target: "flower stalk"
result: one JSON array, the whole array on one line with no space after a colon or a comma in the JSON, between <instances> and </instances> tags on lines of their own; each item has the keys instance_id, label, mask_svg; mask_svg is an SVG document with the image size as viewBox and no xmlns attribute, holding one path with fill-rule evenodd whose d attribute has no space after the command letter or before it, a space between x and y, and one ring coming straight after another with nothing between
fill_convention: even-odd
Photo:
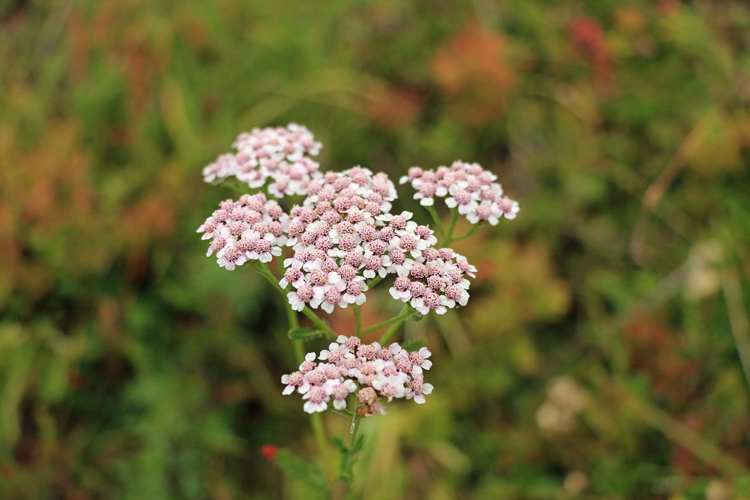
<instances>
[{"instance_id":1,"label":"flower stalk","mask_svg":"<svg viewBox=\"0 0 750 500\"><path fill-rule=\"evenodd\" d=\"M330 409L353 418L348 445L334 439L342 453L333 498L344 499L352 487L354 463L364 440L358 435L362 418L387 413L382 404L396 398L412 399L422 405L434 387L424 381L423 371L432 367L427 347L409 353L395 342L384 348L412 315L445 314L448 309L467 305L470 278L477 269L447 246L469 237L487 223L495 226L501 218L514 219L519 205L505 196L494 175L477 164L460 162L430 170L412 167L399 183L409 183L416 191L414 196L433 218L433 229L412 220L413 213L391 214L392 203L398 196L393 182L385 175L357 166L342 172L319 172L319 163L313 160L322 146L305 126L291 124L285 127L270 127L240 134L234 144L238 152L221 155L203 170L204 181L216 184L221 182L243 193L237 201L225 200L197 230L209 244L207 256L215 255L218 265L230 271L247 263L284 297L298 370L282 376L283 394L300 393L305 411L310 414L315 440L328 481L333 481L329 443L321 413ZM388 294L404 304L396 316L366 328L361 307L366 300L365 293L390 274L396 276ZM328 312L351 306L354 312L354 336L339 336L315 311ZM303 341L322 334L333 340L325 351L305 353ZM434 197L443 198L452 215L445 226L434 206ZM463 236L453 237L461 215L475 226ZM361 337L387 327L379 343L361 344ZM305 315L317 330L300 328L299 312ZM277 257L281 280L267 266ZM292 247L292 257L281 260L283 247ZM353 412L346 408L354 400Z\"/></svg>"}]
</instances>

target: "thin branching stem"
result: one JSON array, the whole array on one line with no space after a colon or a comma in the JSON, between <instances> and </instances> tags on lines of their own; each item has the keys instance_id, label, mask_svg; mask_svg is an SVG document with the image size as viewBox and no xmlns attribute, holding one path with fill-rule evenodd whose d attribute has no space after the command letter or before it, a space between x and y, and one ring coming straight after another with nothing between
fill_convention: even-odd
<instances>
[{"instance_id":1,"label":"thin branching stem","mask_svg":"<svg viewBox=\"0 0 750 500\"><path fill-rule=\"evenodd\" d=\"M365 328L361 333L364 335L406 319L410 316L411 312L408 308L408 306L404 306L406 307L400 311L398 315L390 319Z\"/></svg>"},{"instance_id":2,"label":"thin branching stem","mask_svg":"<svg viewBox=\"0 0 750 500\"><path fill-rule=\"evenodd\" d=\"M451 244L454 240L453 239L453 234L457 223L460 217L460 215L457 210L453 209L451 211L451 220L448 231L445 234L445 241L443 242L443 246L446 247Z\"/></svg>"},{"instance_id":3,"label":"thin branching stem","mask_svg":"<svg viewBox=\"0 0 750 500\"><path fill-rule=\"evenodd\" d=\"M378 275L368 283L367 282L368 290L371 289L379 283L383 278L383 276Z\"/></svg>"},{"instance_id":4,"label":"thin branching stem","mask_svg":"<svg viewBox=\"0 0 750 500\"><path fill-rule=\"evenodd\" d=\"M394 320L389 328L380 339L380 344L383 345L397 332L400 327L407 319L411 315L411 311L407 302L402 309L400 314Z\"/></svg>"},{"instance_id":5,"label":"thin branching stem","mask_svg":"<svg viewBox=\"0 0 750 500\"><path fill-rule=\"evenodd\" d=\"M439 235L440 239L445 239L445 230L439 216L435 210L434 206L427 206L426 208L432 217Z\"/></svg>"},{"instance_id":6,"label":"thin branching stem","mask_svg":"<svg viewBox=\"0 0 750 500\"><path fill-rule=\"evenodd\" d=\"M363 327L363 322L361 306L353 303L352 307L354 311L355 321L355 336L360 337L363 333L362 334Z\"/></svg>"},{"instance_id":7,"label":"thin branching stem","mask_svg":"<svg viewBox=\"0 0 750 500\"><path fill-rule=\"evenodd\" d=\"M314 325L326 334L330 338L335 339L337 336L335 332L331 329L325 321L319 318L310 308L306 307L302 309L302 313L312 321ZM286 292L279 284L276 278L270 271L265 263L254 261L252 265L254 269L271 283L276 290L286 297Z\"/></svg>"},{"instance_id":8,"label":"thin branching stem","mask_svg":"<svg viewBox=\"0 0 750 500\"><path fill-rule=\"evenodd\" d=\"M452 242L460 241L464 239L468 238L473 235L480 229L485 225L481 222L474 225L473 225L472 229L465 234L457 237L452 238Z\"/></svg>"}]
</instances>

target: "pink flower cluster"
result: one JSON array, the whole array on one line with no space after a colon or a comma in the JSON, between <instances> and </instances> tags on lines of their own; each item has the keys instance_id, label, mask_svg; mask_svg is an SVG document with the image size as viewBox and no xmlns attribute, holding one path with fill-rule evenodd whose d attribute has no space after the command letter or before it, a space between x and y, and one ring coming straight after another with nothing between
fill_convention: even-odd
<instances>
[{"instance_id":1,"label":"pink flower cluster","mask_svg":"<svg viewBox=\"0 0 750 500\"><path fill-rule=\"evenodd\" d=\"M448 248L436 249L431 247L424 250L421 255L413 260L408 258L402 265L396 267L398 276L389 291L393 298L407 302L418 312L423 315L428 314L430 310L434 310L437 314L444 314L448 308L466 305L469 298L469 282L466 276L475 277L476 268L468 263L467 259Z\"/></svg>"},{"instance_id":2,"label":"pink flower cluster","mask_svg":"<svg viewBox=\"0 0 750 500\"><path fill-rule=\"evenodd\" d=\"M282 247L287 241L286 234L290 219L276 201L268 201L263 193L253 195L242 195L238 201L226 200L220 204L220 208L199 227L197 232L203 233L202 239L212 239L206 256L210 256L216 251L218 265L231 271L249 260L258 260L262 262L270 262L273 256L279 256L282 252Z\"/></svg>"},{"instance_id":3,"label":"pink flower cluster","mask_svg":"<svg viewBox=\"0 0 750 500\"><path fill-rule=\"evenodd\" d=\"M290 123L286 128L280 127L274 128L254 129L249 133L241 133L233 145L237 150L236 154L226 153L202 170L205 182L218 183L233 175L242 182L246 183L252 188L259 188L265 185L269 178L273 181L268 186L268 193L280 198L286 195L304 195L308 184L312 179L320 177L318 163L309 158L318 154L322 146L320 142L316 142L313 135L306 127Z\"/></svg>"},{"instance_id":4,"label":"pink flower cluster","mask_svg":"<svg viewBox=\"0 0 750 500\"><path fill-rule=\"evenodd\" d=\"M294 255L283 263L286 270L280 285L285 289L291 284L294 289L286 295L293 309L300 311L307 305L331 313L336 305L346 307L350 304L360 305L365 302L366 281L378 276L385 277L392 263L390 254L401 233L393 224L385 226L386 222L394 219L389 213L392 200L396 198L395 187L384 173L375 174L364 168L356 167L340 173L328 172L319 180L312 181L308 186L308 196L302 206L292 207L286 245L294 247Z\"/></svg>"},{"instance_id":5,"label":"pink flower cluster","mask_svg":"<svg viewBox=\"0 0 750 500\"><path fill-rule=\"evenodd\" d=\"M452 209L455 208L473 224L484 220L495 226L501 218L514 219L519 210L518 203L504 196L501 185L496 182L497 178L492 172L484 169L477 163L472 164L456 161L449 167L442 166L433 171L415 167L410 168L407 175L400 179L401 184L409 182L416 191L414 198L419 199L422 206L430 206L434 205L434 197L446 197L445 204Z\"/></svg>"},{"instance_id":6,"label":"pink flower cluster","mask_svg":"<svg viewBox=\"0 0 750 500\"><path fill-rule=\"evenodd\" d=\"M408 352L395 343L384 349L376 342L372 344L362 344L359 338L352 336L348 338L342 335L325 350L316 357L314 353L308 353L297 371L282 376L281 381L286 386L282 393L287 396L295 391L303 395L305 411L309 413L322 412L328 409L331 402L334 409L346 409L348 395L355 393L358 402L357 413L361 416L370 416L378 413L387 414L380 402L397 398L413 399L418 404L426 403L425 395L432 393L433 385L424 382L423 372L432 366L430 351L424 347L416 351Z\"/></svg>"}]
</instances>

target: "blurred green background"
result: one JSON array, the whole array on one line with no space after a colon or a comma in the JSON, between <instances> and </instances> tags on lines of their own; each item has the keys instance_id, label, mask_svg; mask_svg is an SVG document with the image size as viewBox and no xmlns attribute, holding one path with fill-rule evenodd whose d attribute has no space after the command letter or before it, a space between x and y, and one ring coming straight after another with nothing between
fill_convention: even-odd
<instances>
[{"instance_id":1,"label":"blurred green background","mask_svg":"<svg viewBox=\"0 0 750 500\"><path fill-rule=\"evenodd\" d=\"M398 177L414 164L430 169L460 158L490 167L522 209L518 217L453 246L480 268L468 307L457 313L406 325L407 338L426 337L436 365L427 378L437 387L425 406L402 401L389 405L390 415L363 421L370 447L360 458L355 491L365 499L750 499L750 202L750 7L740 1L490 0L272 1L0 0L0 499L315 499L307 485L285 476L258 451L270 443L315 461L314 440L299 397L282 397L279 376L295 368L281 301L249 268L228 272L218 267L194 230L231 191L202 183L201 168L226 150L239 132L258 126L305 123L323 144L322 168L340 170L359 164ZM364 311L369 323L386 318L398 308L384 288L369 298ZM344 435L350 421L329 412L324 416L331 435ZM428 220L404 185L397 206ZM351 310L333 316L332 326L343 333L352 326Z\"/></svg>"}]
</instances>

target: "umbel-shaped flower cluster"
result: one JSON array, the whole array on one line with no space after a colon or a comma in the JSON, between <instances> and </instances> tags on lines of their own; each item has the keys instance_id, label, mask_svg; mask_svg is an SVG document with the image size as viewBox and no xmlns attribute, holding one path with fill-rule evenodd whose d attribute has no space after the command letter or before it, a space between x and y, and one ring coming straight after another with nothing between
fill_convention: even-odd
<instances>
[{"instance_id":1,"label":"umbel-shaped flower cluster","mask_svg":"<svg viewBox=\"0 0 750 500\"><path fill-rule=\"evenodd\" d=\"M506 197L495 175L476 164L457 162L432 171L413 166L401 180L416 189L415 197L431 214L438 232L415 221L411 212L392 213L392 202L398 197L394 184L387 176L358 166L341 172L319 172L319 164L310 158L318 154L321 146L306 127L293 124L284 127L257 129L240 135L235 142L236 153L224 154L202 171L206 182L219 183L233 176L255 193L242 194L237 201L225 200L198 229L204 240L210 240L207 256L215 254L218 265L230 271L252 260L254 268L286 296L290 309L290 327L299 323L294 311L302 311L316 326L315 334L337 335L312 310L321 309L330 314L338 307L354 306L357 332L367 333L389 325L380 342L385 343L403 322L414 315L443 314L450 308L466 305L469 298L469 280L477 270L463 256L440 244L468 237L484 223L497 224L501 218L514 219L518 211L518 203ZM409 353L395 343L386 348L377 343L363 345L358 337L340 337L318 356L309 352L297 371L281 378L287 395L297 390L306 401L303 409L310 413L323 411L330 406L343 410L349 394L356 394L360 417L384 412L382 401L405 397L422 404L433 387L423 381L423 371L431 367L427 348ZM366 291L391 274L393 278L389 296L405 304L398 316L364 330L360 307L366 300ZM447 231L433 207L435 196L443 197L453 216ZM475 226L461 237L452 234L462 214ZM265 264L283 255L283 277L279 280ZM282 198L295 195L298 205Z\"/></svg>"},{"instance_id":2,"label":"umbel-shaped flower cluster","mask_svg":"<svg viewBox=\"0 0 750 500\"><path fill-rule=\"evenodd\" d=\"M291 123L286 127L255 129L250 133L241 133L233 145L237 150L236 154L229 153L222 155L214 162L202 169L205 182L219 183L232 175L251 188L259 188L265 185L269 179L273 180L268 187L269 193L279 198L289 195L304 195L309 182L318 172L319 164L308 157L318 155L322 145L314 140L314 136L306 127Z\"/></svg>"},{"instance_id":3,"label":"umbel-shaped flower cluster","mask_svg":"<svg viewBox=\"0 0 750 500\"><path fill-rule=\"evenodd\" d=\"M288 293L289 302L296 311L307 306L332 312L335 306L360 305L364 302L369 280L395 273L399 276L393 297L411 304L421 315L433 310L440 314L457 304L465 305L468 295L469 282L463 275L474 270L466 260L449 249L434 249L437 240L430 228L411 221L412 213L406 212L395 216L389 213L392 200L396 198L395 187L384 173L374 175L367 169L356 167L341 173L329 172L320 180L313 180L308 187L308 195L302 207L292 207L287 244L294 247L294 256L283 263L286 271L280 285L285 288L291 284L294 289Z\"/></svg>"},{"instance_id":4,"label":"umbel-shaped flower cluster","mask_svg":"<svg viewBox=\"0 0 750 500\"><path fill-rule=\"evenodd\" d=\"M219 208L198 228L198 232L204 233L202 239L212 239L206 256L216 252L218 264L228 270L232 270L250 260L258 260L262 262L270 262L273 256L280 256L282 252L281 246L287 242L286 234L289 223L289 217L276 201L266 199L265 194L259 193L254 195L242 195L238 201L227 200L221 203Z\"/></svg>"},{"instance_id":5,"label":"umbel-shaped flower cluster","mask_svg":"<svg viewBox=\"0 0 750 500\"><path fill-rule=\"evenodd\" d=\"M397 398L413 399L418 404L425 404L425 395L432 393L433 385L424 382L423 371L431 368L430 351L424 347L416 351L408 352L395 343L384 349L379 343L365 344L356 336L346 337L342 335L325 350L316 357L315 353L308 353L298 371L282 376L281 382L287 385L282 394L289 395L296 390L305 399L304 410L309 413L326 411L331 404L335 409L345 409L348 394L355 394L358 401L357 413L361 417L387 413L380 402Z\"/></svg>"},{"instance_id":6,"label":"umbel-shaped flower cluster","mask_svg":"<svg viewBox=\"0 0 750 500\"><path fill-rule=\"evenodd\" d=\"M419 199L422 206L434 206L434 197L446 197L445 204L451 208L457 208L458 214L465 215L472 224L485 221L495 226L502 217L513 220L520 209L518 203L504 196L501 185L496 182L497 178L492 172L485 170L477 163L472 164L456 161L449 167L442 166L433 171L415 167L410 168L407 175L400 179L401 184L409 182L416 191L414 198Z\"/></svg>"}]
</instances>

